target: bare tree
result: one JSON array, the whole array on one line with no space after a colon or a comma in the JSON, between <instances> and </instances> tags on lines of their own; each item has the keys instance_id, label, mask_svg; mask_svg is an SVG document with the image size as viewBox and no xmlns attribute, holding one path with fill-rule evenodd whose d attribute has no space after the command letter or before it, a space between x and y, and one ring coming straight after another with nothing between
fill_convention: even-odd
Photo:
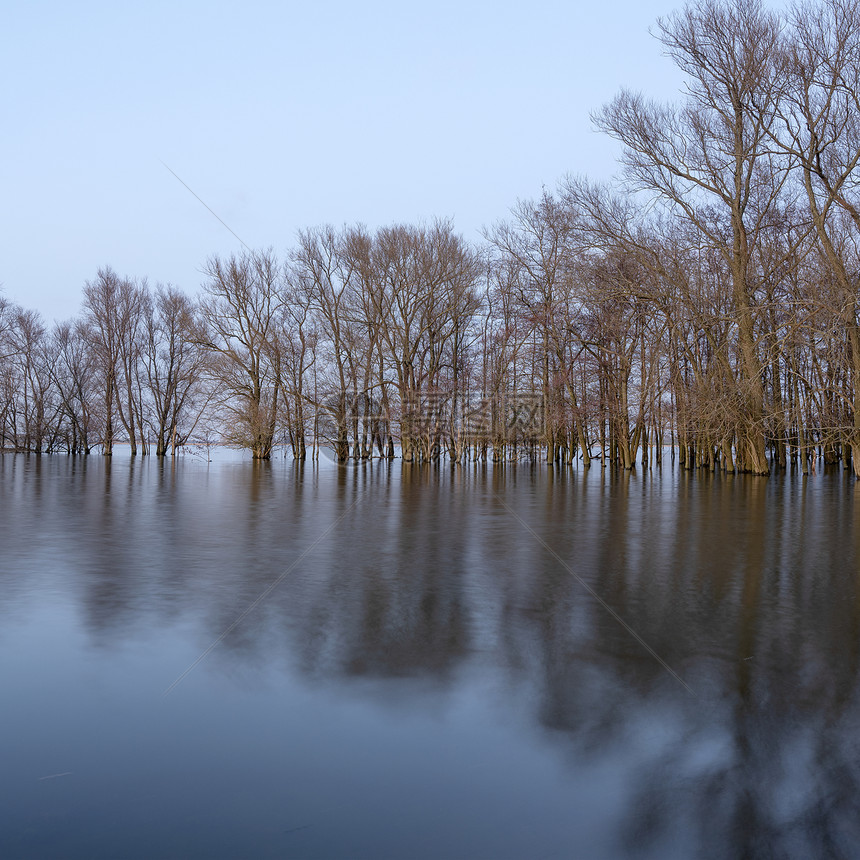
<instances>
[{"instance_id":1,"label":"bare tree","mask_svg":"<svg viewBox=\"0 0 860 860\"><path fill-rule=\"evenodd\" d=\"M858 266L857 243L860 238L860 202L856 172L860 161L860 4L855 0L825 0L797 5L792 12L792 29L786 40L784 57L787 85L779 139L798 163L812 221L823 257L835 283L835 314L848 339L848 359L851 368L850 423L848 443L853 454L855 475L860 476L860 300L858 296Z\"/></svg>"},{"instance_id":2,"label":"bare tree","mask_svg":"<svg viewBox=\"0 0 860 860\"><path fill-rule=\"evenodd\" d=\"M67 425L67 447L70 454L90 454L97 408L96 371L94 356L90 349L86 332L81 322L66 322L56 325L52 334L52 353L51 372L62 412Z\"/></svg>"},{"instance_id":3,"label":"bare tree","mask_svg":"<svg viewBox=\"0 0 860 860\"><path fill-rule=\"evenodd\" d=\"M787 177L786 166L773 157L770 134L776 120L779 89L776 73L781 23L775 14L765 11L758 0L699 0L658 23L658 37L671 57L687 77L687 98L680 106L658 105L626 90L594 117L597 125L624 145L622 161L628 181L635 187L656 196L674 215L688 220L718 249L731 276L733 308L739 351L739 387L744 399L746 420L739 442L739 455L744 469L761 475L770 472L765 453L763 384L755 318L756 258L762 232L779 200Z\"/></svg>"},{"instance_id":4,"label":"bare tree","mask_svg":"<svg viewBox=\"0 0 860 860\"><path fill-rule=\"evenodd\" d=\"M169 448L174 455L179 447L189 439L200 415L212 397L212 392L202 392L201 380L205 364L205 352L193 339L194 323L193 319L194 309L190 300L176 287L158 285L152 300L145 302L141 356L145 394L150 404L151 414L147 426L155 439L157 456L164 456Z\"/></svg>"},{"instance_id":5,"label":"bare tree","mask_svg":"<svg viewBox=\"0 0 860 860\"><path fill-rule=\"evenodd\" d=\"M480 260L446 222L438 222L429 228L400 225L380 229L375 236L372 255L373 275L367 282L370 298L381 326L380 343L392 368L399 398L401 455L408 462L439 457L444 423L440 409L450 409L445 370L453 370L448 352L452 342L466 327L480 305L474 288L483 270Z\"/></svg>"},{"instance_id":6,"label":"bare tree","mask_svg":"<svg viewBox=\"0 0 860 860\"><path fill-rule=\"evenodd\" d=\"M330 428L326 434L334 449L336 459L343 463L349 456L349 424L357 403L360 369L366 346L361 340L362 331L356 316L355 299L358 277L354 258L345 253L345 238L329 226L300 232L298 247L294 250L291 261L290 280L295 293L291 303L298 308L307 307L315 320L318 344L325 355L325 361L318 365L318 401L315 408L322 411Z\"/></svg>"},{"instance_id":7,"label":"bare tree","mask_svg":"<svg viewBox=\"0 0 860 860\"><path fill-rule=\"evenodd\" d=\"M272 344L275 337L281 294L281 269L272 251L255 251L232 256L223 260L216 256L207 261L205 272L208 276L194 337L209 353L208 371L224 393L221 402L226 414L225 439L231 444L250 449L254 459L270 459L274 444L281 392L281 382L277 366L273 364Z\"/></svg>"},{"instance_id":8,"label":"bare tree","mask_svg":"<svg viewBox=\"0 0 860 860\"><path fill-rule=\"evenodd\" d=\"M311 399L308 395L308 378L316 359L317 333L308 296L294 282L292 271L288 269L285 276L277 323L272 343L272 351L278 370L282 394L283 426L295 460L306 460L307 444L307 409Z\"/></svg>"},{"instance_id":9,"label":"bare tree","mask_svg":"<svg viewBox=\"0 0 860 860\"><path fill-rule=\"evenodd\" d=\"M585 419L579 400L576 360L583 346L576 332L576 321L582 309L582 297L576 290L584 284L579 278L578 255L574 230L576 219L575 209L545 191L537 201L521 201L512 210L513 220L499 224L485 235L503 257L498 262L511 274L507 286L522 310L523 319L537 334L539 345L537 375L546 414L544 443L548 462L556 462L562 449L579 450L586 466L591 462Z\"/></svg>"},{"instance_id":10,"label":"bare tree","mask_svg":"<svg viewBox=\"0 0 860 860\"><path fill-rule=\"evenodd\" d=\"M103 422L102 444L105 455L112 455L115 438L114 418L118 417L126 432L132 453L137 454L138 414L136 396L136 388L140 343L139 333L143 307L142 289L127 278L120 278L109 266L99 270L95 280L86 284L84 290L84 329L98 368L103 400L102 412Z\"/></svg>"}]
</instances>

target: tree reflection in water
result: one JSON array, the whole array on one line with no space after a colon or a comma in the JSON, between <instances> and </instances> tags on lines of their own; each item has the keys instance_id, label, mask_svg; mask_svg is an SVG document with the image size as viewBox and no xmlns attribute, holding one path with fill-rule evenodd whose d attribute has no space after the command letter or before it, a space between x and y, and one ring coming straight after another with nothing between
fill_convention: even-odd
<instances>
[{"instance_id":1,"label":"tree reflection in water","mask_svg":"<svg viewBox=\"0 0 860 860\"><path fill-rule=\"evenodd\" d=\"M858 697L860 522L852 485L841 474L760 478L687 473L603 474L525 466L421 467L379 462L347 468L226 463L207 469L188 463L0 457L0 473L12 511L1 528L5 555L0 621L39 596L28 577L62 566L64 584L74 593L89 640L101 649L119 649L132 632L192 625L199 646L213 642L328 526L341 522L208 656L205 670L248 679L277 667L308 685L336 686L370 698L438 696L488 677L496 686L489 713L528 709L531 734L557 751L574 781L584 768L599 767L622 798L620 819L608 816L602 827L617 839L619 856L851 856L860 840L860 703ZM611 617L525 528L520 519L539 534L691 687L690 694ZM42 534L37 550L15 538L36 520Z\"/></svg>"}]
</instances>

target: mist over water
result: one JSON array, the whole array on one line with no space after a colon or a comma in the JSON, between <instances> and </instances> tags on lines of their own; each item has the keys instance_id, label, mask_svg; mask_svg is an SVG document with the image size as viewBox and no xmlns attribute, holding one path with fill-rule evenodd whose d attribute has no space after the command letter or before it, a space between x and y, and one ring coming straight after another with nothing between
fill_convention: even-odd
<instances>
[{"instance_id":1,"label":"mist over water","mask_svg":"<svg viewBox=\"0 0 860 860\"><path fill-rule=\"evenodd\" d=\"M860 518L853 481L840 471L806 478L794 473L764 478L653 470L628 474L528 466L411 467L398 461L345 466L217 460L38 457L0 456L0 687L3 701L0 743L0 857L612 858L856 856L860 837Z\"/></svg>"}]
</instances>

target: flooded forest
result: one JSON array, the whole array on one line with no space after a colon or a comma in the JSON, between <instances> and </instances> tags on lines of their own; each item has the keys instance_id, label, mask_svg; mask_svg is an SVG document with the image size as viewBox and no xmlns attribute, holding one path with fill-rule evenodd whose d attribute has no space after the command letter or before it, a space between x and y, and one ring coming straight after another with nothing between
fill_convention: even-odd
<instances>
[{"instance_id":1,"label":"flooded forest","mask_svg":"<svg viewBox=\"0 0 860 860\"><path fill-rule=\"evenodd\" d=\"M858 315L860 213L856 169L860 155L860 5L852 0L818 0L779 14L754 0L702 1L659 20L654 32L665 54L682 72L686 83L675 102L657 102L634 90L624 90L590 118L620 148L618 179L603 185L578 174L574 152L569 175L484 229L480 242L466 241L447 219L416 224L323 226L304 229L286 249L251 249L210 257L198 295L101 267L84 286L79 317L50 325L37 313L0 298L0 442L4 451L111 455L115 444L130 445L132 455L170 455L190 446L230 445L265 460L281 449L300 461L329 451L339 461L400 457L407 462L526 459L634 469L672 456L683 467L765 475L793 465L806 473L836 462L860 476L860 321Z\"/></svg>"}]
</instances>

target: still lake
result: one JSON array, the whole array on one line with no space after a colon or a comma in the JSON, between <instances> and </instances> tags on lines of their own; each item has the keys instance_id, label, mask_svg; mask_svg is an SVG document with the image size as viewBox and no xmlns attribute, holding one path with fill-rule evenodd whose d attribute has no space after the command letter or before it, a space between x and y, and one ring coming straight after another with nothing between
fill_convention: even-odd
<instances>
[{"instance_id":1,"label":"still lake","mask_svg":"<svg viewBox=\"0 0 860 860\"><path fill-rule=\"evenodd\" d=\"M804 478L795 472L766 479L659 470L630 474L524 465L415 467L378 462L358 466L262 464L223 454L210 464L189 456L172 460L0 455L0 858L276 857L281 858L525 858L859 857L860 851L860 500L853 479L840 471Z\"/></svg>"}]
</instances>

